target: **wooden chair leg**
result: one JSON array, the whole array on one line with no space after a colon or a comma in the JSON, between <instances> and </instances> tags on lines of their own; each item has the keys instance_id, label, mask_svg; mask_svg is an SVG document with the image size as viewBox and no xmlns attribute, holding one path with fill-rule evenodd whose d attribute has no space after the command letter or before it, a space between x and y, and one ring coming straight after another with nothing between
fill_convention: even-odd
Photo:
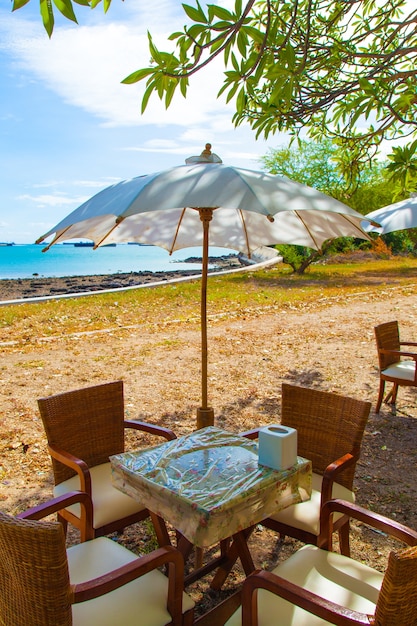
<instances>
[{"instance_id":1,"label":"wooden chair leg","mask_svg":"<svg viewBox=\"0 0 417 626\"><path fill-rule=\"evenodd\" d=\"M395 415L396 413L396 402L398 390L398 384L394 383L391 390L390 391L387 395L384 400L384 403L390 405L392 414Z\"/></svg>"},{"instance_id":2,"label":"wooden chair leg","mask_svg":"<svg viewBox=\"0 0 417 626\"><path fill-rule=\"evenodd\" d=\"M196 546L195 549L194 559L195 565L195 569L201 568L203 564L203 548L201 548Z\"/></svg>"},{"instance_id":3,"label":"wooden chair leg","mask_svg":"<svg viewBox=\"0 0 417 626\"><path fill-rule=\"evenodd\" d=\"M348 519L347 522L342 524L338 531L340 549L340 553L345 556L350 557L350 525Z\"/></svg>"},{"instance_id":4,"label":"wooden chair leg","mask_svg":"<svg viewBox=\"0 0 417 626\"><path fill-rule=\"evenodd\" d=\"M397 396L398 390L398 384L396 383L394 383L392 391L391 402L392 405L396 405Z\"/></svg>"},{"instance_id":5,"label":"wooden chair leg","mask_svg":"<svg viewBox=\"0 0 417 626\"><path fill-rule=\"evenodd\" d=\"M380 381L379 394L376 407L376 413L379 413L380 411L381 406L384 394L385 386L385 381L381 379Z\"/></svg>"}]
</instances>

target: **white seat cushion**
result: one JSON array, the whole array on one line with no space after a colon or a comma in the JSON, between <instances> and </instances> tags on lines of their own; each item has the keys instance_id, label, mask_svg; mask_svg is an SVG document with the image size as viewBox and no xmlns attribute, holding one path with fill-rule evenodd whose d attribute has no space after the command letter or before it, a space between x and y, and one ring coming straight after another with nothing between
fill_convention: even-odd
<instances>
[{"instance_id":1,"label":"white seat cushion","mask_svg":"<svg viewBox=\"0 0 417 626\"><path fill-rule=\"evenodd\" d=\"M114 521L136 513L146 508L129 496L124 494L113 486L111 475L111 465L110 462L90 468L93 508L93 527L98 528ZM80 490L80 484L78 476L75 476L55 486L54 491L54 496L58 496L76 490ZM67 509L80 518L80 505L76 504Z\"/></svg>"},{"instance_id":2,"label":"white seat cushion","mask_svg":"<svg viewBox=\"0 0 417 626\"><path fill-rule=\"evenodd\" d=\"M387 376L409 381L414 381L415 377L416 363L412 360L405 360L392 364L381 372L383 374Z\"/></svg>"},{"instance_id":3,"label":"white seat cushion","mask_svg":"<svg viewBox=\"0 0 417 626\"><path fill-rule=\"evenodd\" d=\"M105 595L95 599L73 605L73 626L163 626L171 621L170 613L166 610L168 586L168 580L159 570L153 570L147 574ZM136 555L114 541L104 537L100 537L91 541L72 546L67 551L71 584L87 581L102 575L136 559ZM183 593L183 612L192 609L195 604L188 595Z\"/></svg>"},{"instance_id":4,"label":"white seat cushion","mask_svg":"<svg viewBox=\"0 0 417 626\"><path fill-rule=\"evenodd\" d=\"M342 555L321 550L315 546L306 545L272 571L278 575L320 596L350 609L373 615L383 578L383 574L363 564ZM330 623L296 606L265 590L259 590L258 595L258 604L259 626L316 626ZM226 622L226 626L241 626L241 608Z\"/></svg>"},{"instance_id":5,"label":"white seat cushion","mask_svg":"<svg viewBox=\"0 0 417 626\"><path fill-rule=\"evenodd\" d=\"M293 527L312 533L318 536L319 530L321 496L322 476L314 473L312 475L312 492L310 500L287 507L275 515L271 515L270 518ZM332 498L339 498L349 502L354 502L355 498L354 493L339 484L333 483ZM336 514L333 520L337 520Z\"/></svg>"}]
</instances>

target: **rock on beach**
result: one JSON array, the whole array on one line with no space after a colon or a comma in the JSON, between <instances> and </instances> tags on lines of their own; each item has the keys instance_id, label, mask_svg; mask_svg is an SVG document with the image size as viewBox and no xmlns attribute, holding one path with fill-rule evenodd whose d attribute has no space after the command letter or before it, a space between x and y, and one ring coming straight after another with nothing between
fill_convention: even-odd
<instances>
[{"instance_id":1,"label":"rock on beach","mask_svg":"<svg viewBox=\"0 0 417 626\"><path fill-rule=\"evenodd\" d=\"M156 282L167 281L181 277L198 276L202 273L200 269L185 270L164 272L154 272L148 271L99 275L56 277L44 277L36 275L32 278L16 279L0 279L0 301L4 301L85 292L109 290ZM223 270L242 266L237 255L226 255L222 257L214 257L209 259L209 263L213 266L211 271ZM184 261L193 264L201 262L201 258L191 257Z\"/></svg>"}]
</instances>

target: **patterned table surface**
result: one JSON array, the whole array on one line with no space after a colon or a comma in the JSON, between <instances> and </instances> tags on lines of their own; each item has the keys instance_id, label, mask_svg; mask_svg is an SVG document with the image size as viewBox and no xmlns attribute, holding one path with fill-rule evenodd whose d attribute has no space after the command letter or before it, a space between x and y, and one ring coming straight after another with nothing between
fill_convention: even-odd
<instances>
[{"instance_id":1,"label":"patterned table surface","mask_svg":"<svg viewBox=\"0 0 417 626\"><path fill-rule=\"evenodd\" d=\"M311 493L311 462L298 456L296 464L286 470L278 471L258 464L258 447L256 442L215 427L208 427L154 447L112 456L111 460L114 485L123 492L145 504L147 508L161 517L179 531L193 544L200 547L207 547L259 522L289 505L310 499Z\"/></svg>"}]
</instances>

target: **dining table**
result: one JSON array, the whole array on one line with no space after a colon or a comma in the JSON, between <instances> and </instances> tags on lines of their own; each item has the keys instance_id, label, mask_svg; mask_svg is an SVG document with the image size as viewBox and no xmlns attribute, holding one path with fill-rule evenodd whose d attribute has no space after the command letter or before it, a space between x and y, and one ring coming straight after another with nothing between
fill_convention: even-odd
<instances>
[{"instance_id":1,"label":"dining table","mask_svg":"<svg viewBox=\"0 0 417 626\"><path fill-rule=\"evenodd\" d=\"M174 529L178 548L187 559L194 548L201 549L220 544L220 555L186 575L185 586L212 571L217 570L211 584L214 589L220 589L238 557L247 576L255 569L248 545L248 538L258 523L286 507L309 499L311 495L312 462L299 456L291 467L280 470L260 465L258 454L258 442L214 426L209 426L156 446L122 453L110 457L114 486L133 498L145 504L150 513L160 546L172 543L167 523Z\"/></svg>"}]
</instances>

